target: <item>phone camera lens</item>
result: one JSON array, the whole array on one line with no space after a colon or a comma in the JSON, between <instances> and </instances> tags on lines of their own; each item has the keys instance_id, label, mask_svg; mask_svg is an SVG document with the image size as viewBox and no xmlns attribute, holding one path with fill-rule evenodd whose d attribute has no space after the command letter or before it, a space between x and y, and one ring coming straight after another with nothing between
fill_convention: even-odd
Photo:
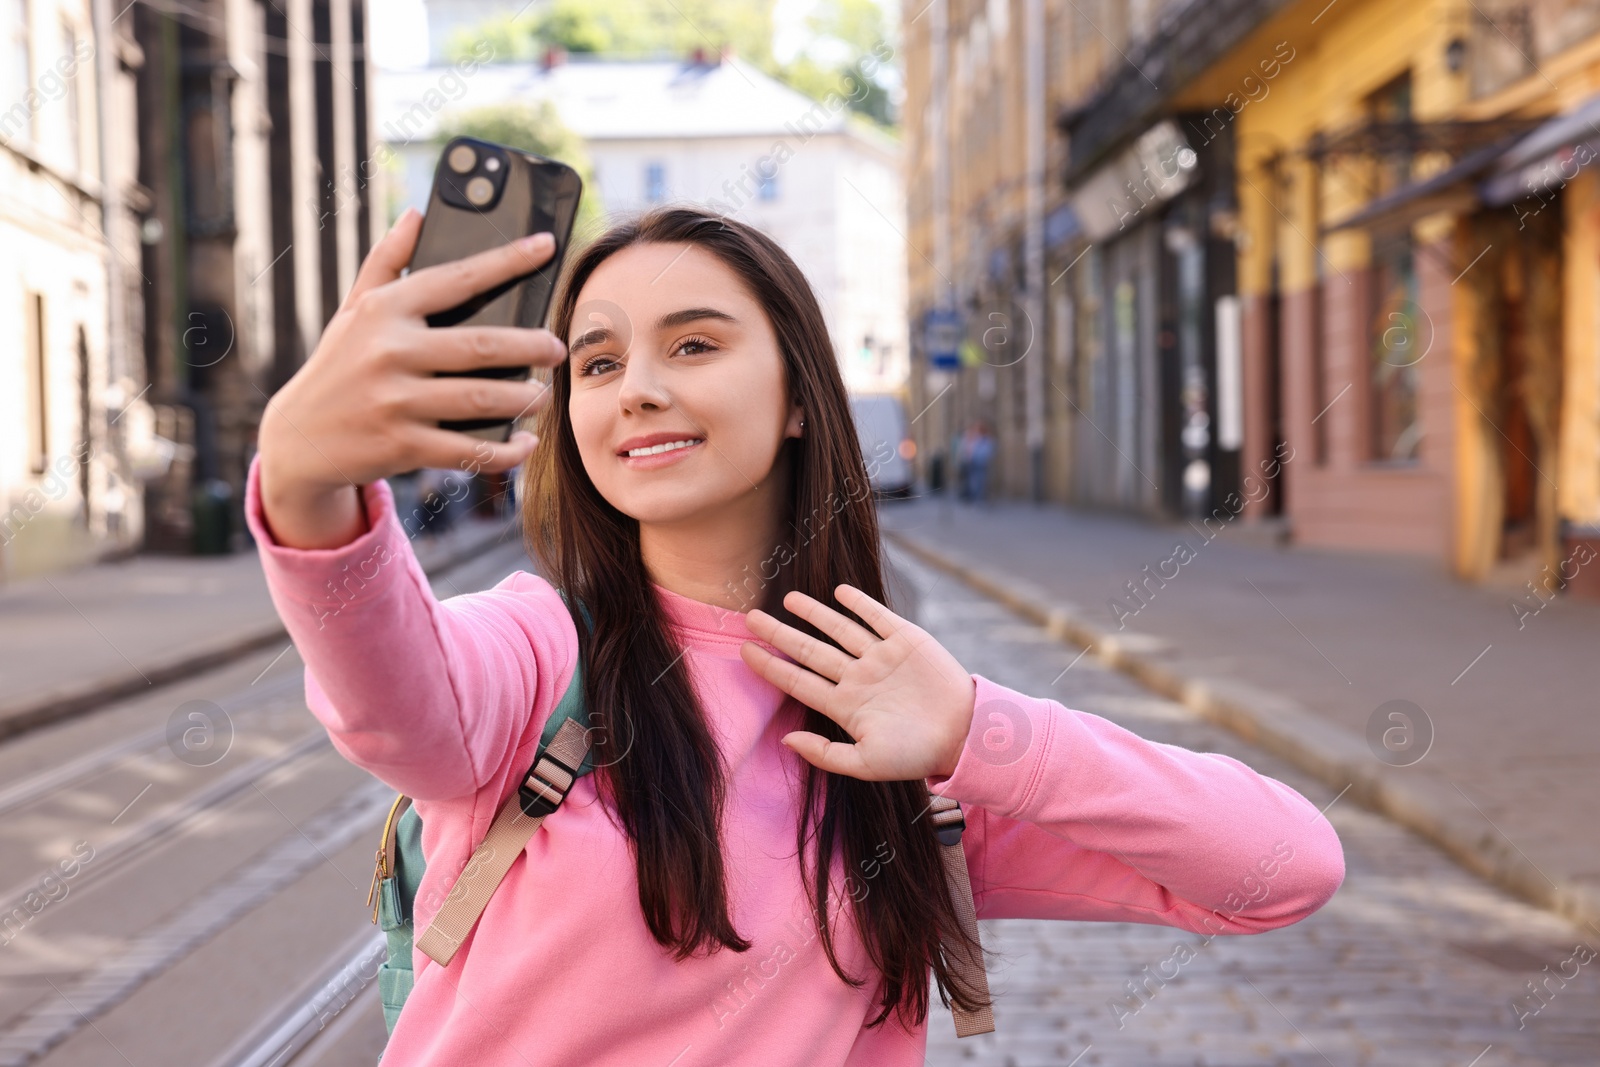
<instances>
[{"instance_id":1,"label":"phone camera lens","mask_svg":"<svg viewBox=\"0 0 1600 1067\"><path fill-rule=\"evenodd\" d=\"M472 170L476 164L477 158L476 152L468 145L462 144L453 148L448 155L448 163L451 168L458 173L466 173Z\"/></svg>"},{"instance_id":2,"label":"phone camera lens","mask_svg":"<svg viewBox=\"0 0 1600 1067\"><path fill-rule=\"evenodd\" d=\"M493 198L494 192L493 183L485 177L477 176L467 182L465 190L468 201L477 206L481 206L487 203Z\"/></svg>"}]
</instances>

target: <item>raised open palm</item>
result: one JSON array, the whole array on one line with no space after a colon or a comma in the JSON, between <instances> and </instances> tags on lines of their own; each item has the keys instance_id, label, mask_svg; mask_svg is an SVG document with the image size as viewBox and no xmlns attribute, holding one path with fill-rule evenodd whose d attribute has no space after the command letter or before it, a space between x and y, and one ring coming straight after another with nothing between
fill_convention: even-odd
<instances>
[{"instance_id":1,"label":"raised open palm","mask_svg":"<svg viewBox=\"0 0 1600 1067\"><path fill-rule=\"evenodd\" d=\"M782 740L809 762L827 771L873 781L911 780L953 773L972 721L976 688L970 673L930 635L850 584L835 587L837 600L871 625L871 631L806 594L793 590L784 597L783 606L839 643L838 649L758 610L749 611L746 623L752 632L797 661L785 661L751 641L741 646L741 656L751 668L785 692L836 721L855 743L835 742L808 731L790 732Z\"/></svg>"}]
</instances>

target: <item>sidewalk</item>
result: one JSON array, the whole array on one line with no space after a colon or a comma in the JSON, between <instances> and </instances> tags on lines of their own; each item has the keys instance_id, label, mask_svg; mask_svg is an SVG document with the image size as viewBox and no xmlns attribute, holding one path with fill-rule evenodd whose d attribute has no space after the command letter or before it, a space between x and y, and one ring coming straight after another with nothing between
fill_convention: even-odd
<instances>
[{"instance_id":1,"label":"sidewalk","mask_svg":"<svg viewBox=\"0 0 1600 1067\"><path fill-rule=\"evenodd\" d=\"M268 594L255 546L243 552L214 557L139 556L62 573L25 579L0 588L0 739L214 667L288 640ZM473 558L503 539L518 538L520 528L499 520L466 517L435 539L417 538L412 542L423 568L431 575Z\"/></svg>"},{"instance_id":2,"label":"sidewalk","mask_svg":"<svg viewBox=\"0 0 1600 1067\"><path fill-rule=\"evenodd\" d=\"M983 511L939 497L880 506L885 534L926 561L1000 599L1111 664L1347 792L1343 798L1381 811L1439 845L1464 865L1520 896L1581 922L1600 923L1600 773L1600 604L1560 596L1536 614L1520 616L1509 606L1517 591L1460 584L1431 561L1264 545L1240 528L1201 528L1007 501ZM1418 705L1433 725L1431 748L1383 746L1384 731L1401 723L1379 707L1398 698ZM1141 585L1140 601L1129 593L1130 580Z\"/></svg>"}]
</instances>

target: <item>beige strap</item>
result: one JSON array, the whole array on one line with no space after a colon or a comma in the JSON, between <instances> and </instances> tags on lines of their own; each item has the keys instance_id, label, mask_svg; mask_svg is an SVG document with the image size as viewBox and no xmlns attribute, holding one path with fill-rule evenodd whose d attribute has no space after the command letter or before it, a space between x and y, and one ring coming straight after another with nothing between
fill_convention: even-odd
<instances>
[{"instance_id":1,"label":"beige strap","mask_svg":"<svg viewBox=\"0 0 1600 1067\"><path fill-rule=\"evenodd\" d=\"M440 966L448 966L462 943L471 932L511 866L548 814L530 817L522 811L519 788L507 800L416 946ZM949 890L960 925L978 946L975 957L960 940L944 945L945 956L961 987L976 991L984 1006L972 1012L951 1004L958 1038L995 1031L993 1015L969 875L958 831L955 842L939 845ZM558 809L574 780L565 767L579 768L590 747L588 731L570 718L562 726L523 784ZM935 830L964 825L964 817L956 800L929 792Z\"/></svg>"},{"instance_id":2,"label":"beige strap","mask_svg":"<svg viewBox=\"0 0 1600 1067\"><path fill-rule=\"evenodd\" d=\"M522 810L519 788L505 801L486 835L455 882L429 926L415 944L440 966L448 966L459 948L477 922L511 866L548 814L530 817ZM588 732L576 720L565 721L523 784L557 808L575 780L565 768L579 768L590 747Z\"/></svg>"},{"instance_id":3,"label":"beige strap","mask_svg":"<svg viewBox=\"0 0 1600 1067\"><path fill-rule=\"evenodd\" d=\"M978 944L975 957L963 941L949 939L944 946L946 960L961 986L979 993L984 1006L974 1011L965 1011L953 1002L951 1006L958 1038L996 1031L969 874L958 832L953 843L941 842L940 849L953 905L962 928ZM964 818L957 800L930 793L930 805L936 830L958 824L964 827Z\"/></svg>"}]
</instances>

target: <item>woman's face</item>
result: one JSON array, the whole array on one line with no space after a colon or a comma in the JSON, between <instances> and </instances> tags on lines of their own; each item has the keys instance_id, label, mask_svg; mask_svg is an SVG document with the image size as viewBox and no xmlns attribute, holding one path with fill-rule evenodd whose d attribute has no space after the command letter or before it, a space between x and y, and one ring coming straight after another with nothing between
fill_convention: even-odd
<instances>
[{"instance_id":1,"label":"woman's face","mask_svg":"<svg viewBox=\"0 0 1600 1067\"><path fill-rule=\"evenodd\" d=\"M610 256L589 276L578 296L568 336L571 387L569 417L585 469L604 499L643 524L663 524L688 520L764 498L774 504L782 487L774 484L774 463L785 437L800 436L801 410L788 401L783 363L774 331L761 306L735 273L712 253L696 245L647 243L630 246ZM657 454L626 454L659 444L669 448Z\"/></svg>"}]
</instances>

